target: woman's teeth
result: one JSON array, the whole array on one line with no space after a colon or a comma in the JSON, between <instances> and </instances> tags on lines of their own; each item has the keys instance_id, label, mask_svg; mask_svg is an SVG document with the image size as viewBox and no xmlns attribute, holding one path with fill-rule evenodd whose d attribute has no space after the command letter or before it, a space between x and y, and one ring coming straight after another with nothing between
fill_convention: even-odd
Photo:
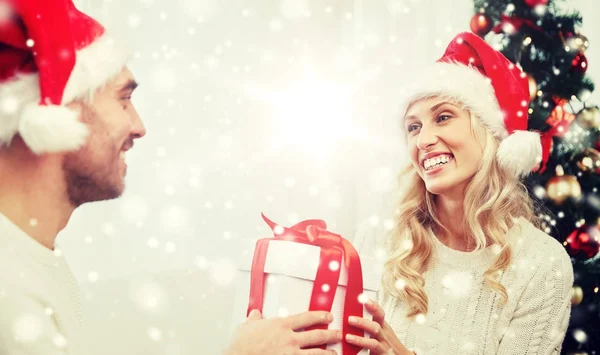
<instances>
[{"instance_id":1,"label":"woman's teeth","mask_svg":"<svg viewBox=\"0 0 600 355\"><path fill-rule=\"evenodd\" d=\"M439 155L433 158L427 159L424 162L424 166L425 170L430 170L445 164L451 161L453 156L444 154L445 155Z\"/></svg>"}]
</instances>

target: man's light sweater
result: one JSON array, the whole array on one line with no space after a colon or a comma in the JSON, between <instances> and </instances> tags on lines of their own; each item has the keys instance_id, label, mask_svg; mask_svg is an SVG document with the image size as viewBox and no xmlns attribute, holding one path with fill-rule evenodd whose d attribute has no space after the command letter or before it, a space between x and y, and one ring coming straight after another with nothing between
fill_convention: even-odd
<instances>
[{"instance_id":1,"label":"man's light sweater","mask_svg":"<svg viewBox=\"0 0 600 355\"><path fill-rule=\"evenodd\" d=\"M81 354L80 342L81 332L81 305L78 285L68 265L59 250L49 250L26 234L4 216L0 214L0 355L63 355Z\"/></svg>"},{"instance_id":2,"label":"man's light sweater","mask_svg":"<svg viewBox=\"0 0 600 355\"><path fill-rule=\"evenodd\" d=\"M426 291L429 302L429 310L425 317L406 319L407 308L403 301L382 290L379 301L386 313L386 320L406 347L414 349L418 355L467 354L504 355L531 354L559 354L568 324L571 306L570 301L573 282L573 271L569 256L560 243L521 217L506 236L513 247L513 263L503 274L500 281L507 289L509 296L507 304L501 305L501 296L483 285L483 274L493 262L496 256L493 246L477 252L461 252L448 248L431 233L435 249L431 265L424 274ZM384 258L387 251L385 245L388 234L382 226L361 228L354 239L354 243L360 254Z\"/></svg>"}]
</instances>

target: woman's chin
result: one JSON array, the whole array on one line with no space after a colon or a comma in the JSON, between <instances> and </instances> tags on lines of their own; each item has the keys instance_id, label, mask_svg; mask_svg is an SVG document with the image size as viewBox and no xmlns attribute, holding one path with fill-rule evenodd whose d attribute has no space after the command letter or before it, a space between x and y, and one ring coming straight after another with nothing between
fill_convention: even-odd
<instances>
[{"instance_id":1,"label":"woman's chin","mask_svg":"<svg viewBox=\"0 0 600 355\"><path fill-rule=\"evenodd\" d=\"M441 196L446 196L450 197L456 195L458 191L460 191L463 184L451 182L452 181L438 181L426 182L426 188L428 192L434 195Z\"/></svg>"}]
</instances>

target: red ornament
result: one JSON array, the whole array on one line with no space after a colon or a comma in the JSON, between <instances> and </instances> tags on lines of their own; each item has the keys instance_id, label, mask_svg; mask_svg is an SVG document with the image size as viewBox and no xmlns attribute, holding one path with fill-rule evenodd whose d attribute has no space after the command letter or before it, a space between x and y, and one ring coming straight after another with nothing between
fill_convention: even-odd
<instances>
[{"instance_id":1,"label":"red ornament","mask_svg":"<svg viewBox=\"0 0 600 355\"><path fill-rule=\"evenodd\" d=\"M541 134L542 152L542 159L540 173L544 173L552 149L553 141L552 137L564 137L568 131L571 124L575 118L575 115L565 110L564 107L568 102L567 100L557 98L553 98L555 106L549 117L546 120L546 124L551 125L550 129Z\"/></svg>"},{"instance_id":2,"label":"red ornament","mask_svg":"<svg viewBox=\"0 0 600 355\"><path fill-rule=\"evenodd\" d=\"M580 53L572 60L571 64L573 70L580 73L585 73L588 67L588 65L587 58L582 54L584 53Z\"/></svg>"},{"instance_id":3,"label":"red ornament","mask_svg":"<svg viewBox=\"0 0 600 355\"><path fill-rule=\"evenodd\" d=\"M585 225L573 231L566 239L566 248L569 254L579 260L587 260L597 255L600 251L600 232L596 226L591 226Z\"/></svg>"},{"instance_id":4,"label":"red ornament","mask_svg":"<svg viewBox=\"0 0 600 355\"><path fill-rule=\"evenodd\" d=\"M479 13L474 15L471 19L470 23L470 27L471 31L481 37L485 36L493 27L493 23L491 19L487 15Z\"/></svg>"},{"instance_id":5,"label":"red ornament","mask_svg":"<svg viewBox=\"0 0 600 355\"><path fill-rule=\"evenodd\" d=\"M532 8L539 5L544 5L544 6L548 4L548 0L525 0L526 5L531 8Z\"/></svg>"}]
</instances>

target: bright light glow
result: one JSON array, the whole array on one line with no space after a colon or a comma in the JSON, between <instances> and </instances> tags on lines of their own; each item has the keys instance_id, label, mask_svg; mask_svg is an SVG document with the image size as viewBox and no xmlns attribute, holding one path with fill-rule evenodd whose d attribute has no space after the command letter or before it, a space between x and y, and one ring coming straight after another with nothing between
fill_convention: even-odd
<instances>
[{"instance_id":1,"label":"bright light glow","mask_svg":"<svg viewBox=\"0 0 600 355\"><path fill-rule=\"evenodd\" d=\"M349 97L351 93L351 87L328 82L316 77L314 73L307 72L302 79L288 90L269 94L274 116L280 123L280 132L275 138L274 146L279 146L293 144L298 145L320 157L326 155L329 149L337 143L341 138L356 137L362 133L353 126L351 121L352 113L352 105Z\"/></svg>"}]
</instances>

